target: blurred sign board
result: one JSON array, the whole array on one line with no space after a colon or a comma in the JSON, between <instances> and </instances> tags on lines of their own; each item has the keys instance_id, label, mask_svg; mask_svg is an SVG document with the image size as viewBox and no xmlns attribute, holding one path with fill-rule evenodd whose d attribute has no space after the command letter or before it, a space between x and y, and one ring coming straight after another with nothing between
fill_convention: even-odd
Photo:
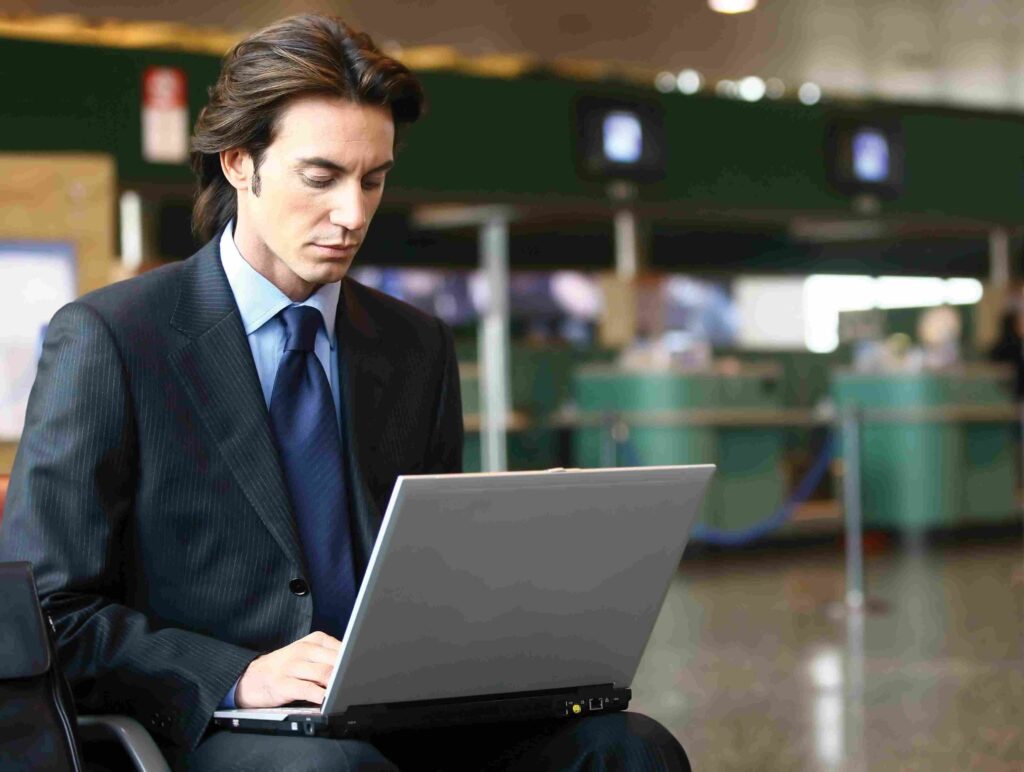
<instances>
[{"instance_id":1,"label":"blurred sign board","mask_svg":"<svg viewBox=\"0 0 1024 772\"><path fill-rule=\"evenodd\" d=\"M58 309L76 297L76 260L73 245L58 242L0 241L0 440L17 440L22 432L29 394L34 381L43 338L50 319Z\"/></svg>"},{"instance_id":2,"label":"blurred sign board","mask_svg":"<svg viewBox=\"0 0 1024 772\"><path fill-rule=\"evenodd\" d=\"M144 160L153 163L166 163L175 164L187 161L189 156L189 122L186 72L178 68L152 65L143 72L141 117L142 123L142 153Z\"/></svg>"},{"instance_id":3,"label":"blurred sign board","mask_svg":"<svg viewBox=\"0 0 1024 772\"><path fill-rule=\"evenodd\" d=\"M886 320L884 311L880 309L870 309L855 311L840 311L839 316L839 340L843 343L850 343L858 341L875 341L882 340L886 333Z\"/></svg>"}]
</instances>

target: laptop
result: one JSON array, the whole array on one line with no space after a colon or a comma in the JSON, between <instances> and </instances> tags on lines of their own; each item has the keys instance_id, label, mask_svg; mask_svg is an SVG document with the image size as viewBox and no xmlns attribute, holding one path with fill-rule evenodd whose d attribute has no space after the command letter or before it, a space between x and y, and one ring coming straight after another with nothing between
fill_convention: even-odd
<instances>
[{"instance_id":1,"label":"laptop","mask_svg":"<svg viewBox=\"0 0 1024 772\"><path fill-rule=\"evenodd\" d=\"M220 710L214 714L215 725L232 730L356 738L393 729L521 720L566 719L627 708L631 695L629 688L695 520L715 466L705 465L398 477L321 706Z\"/></svg>"}]
</instances>

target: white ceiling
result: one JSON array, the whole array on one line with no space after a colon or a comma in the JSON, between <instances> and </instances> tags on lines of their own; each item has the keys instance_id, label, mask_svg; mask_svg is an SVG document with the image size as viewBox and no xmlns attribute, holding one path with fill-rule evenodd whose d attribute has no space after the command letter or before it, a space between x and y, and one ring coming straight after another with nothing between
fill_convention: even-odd
<instances>
[{"instance_id":1,"label":"white ceiling","mask_svg":"<svg viewBox=\"0 0 1024 772\"><path fill-rule=\"evenodd\" d=\"M1024 111L1024 3L1020 0L763 0L755 12L729 17L710 12L704 0L631 0L625 3L588 0L285 0L269 3L216 0L171 0L129 3L106 0L0 0L0 12L34 14L74 13L91 18L174 21L248 30L295 11L324 11L339 14L390 46L452 45L464 54L527 53L545 60L560 58L594 59L666 70L697 68L710 82L753 75L781 78L791 90L806 80L820 84L827 96L862 97Z\"/></svg>"}]
</instances>

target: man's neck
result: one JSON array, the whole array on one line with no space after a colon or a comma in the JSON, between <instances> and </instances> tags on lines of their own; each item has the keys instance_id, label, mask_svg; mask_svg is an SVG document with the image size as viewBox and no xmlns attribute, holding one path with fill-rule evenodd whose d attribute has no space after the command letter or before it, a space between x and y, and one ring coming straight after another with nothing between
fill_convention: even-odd
<instances>
[{"instance_id":1,"label":"man's neck","mask_svg":"<svg viewBox=\"0 0 1024 772\"><path fill-rule=\"evenodd\" d=\"M274 285L293 302L300 303L306 300L319 289L320 285L308 282L297 275L281 260L251 228L246 227L245 219L240 213L234 224L233 241L241 257L255 270Z\"/></svg>"}]
</instances>

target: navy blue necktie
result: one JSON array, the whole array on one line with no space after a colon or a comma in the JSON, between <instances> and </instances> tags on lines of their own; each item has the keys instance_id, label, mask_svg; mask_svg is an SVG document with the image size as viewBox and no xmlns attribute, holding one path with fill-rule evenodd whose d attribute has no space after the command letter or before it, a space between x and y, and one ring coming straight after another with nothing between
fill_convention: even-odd
<instances>
[{"instance_id":1,"label":"navy blue necktie","mask_svg":"<svg viewBox=\"0 0 1024 772\"><path fill-rule=\"evenodd\" d=\"M333 398L324 369L314 352L315 336L322 325L322 316L316 308L293 305L280 312L288 337L275 379L270 405L271 423L307 563L313 603L313 629L326 632L340 639L343 635L355 600L356 588L348 507L344 480L340 437Z\"/></svg>"}]
</instances>

